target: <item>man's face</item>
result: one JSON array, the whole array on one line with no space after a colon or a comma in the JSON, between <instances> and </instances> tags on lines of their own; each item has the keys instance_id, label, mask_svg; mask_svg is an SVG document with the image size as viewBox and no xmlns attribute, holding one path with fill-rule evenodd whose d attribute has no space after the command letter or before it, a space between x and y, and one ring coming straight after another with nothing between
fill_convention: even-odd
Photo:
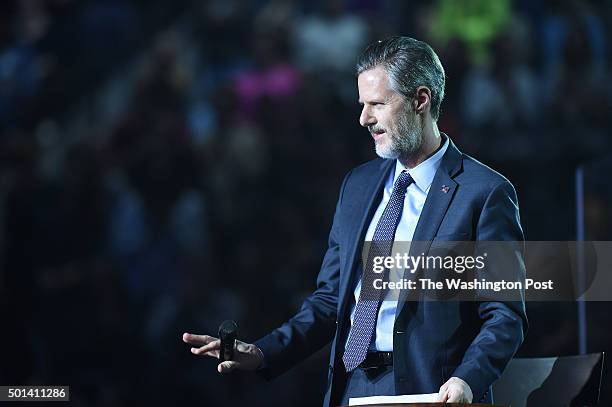
<instances>
[{"instance_id":1,"label":"man's face","mask_svg":"<svg viewBox=\"0 0 612 407\"><path fill-rule=\"evenodd\" d=\"M362 126L368 128L375 142L376 153L383 158L394 159L404 157L408 157L418 151L422 143L422 132L420 124L420 119L415 113L408 100L400 94L392 89L388 75L381 65L361 73L358 77L359 102L362 106L362 111L359 120Z\"/></svg>"}]
</instances>

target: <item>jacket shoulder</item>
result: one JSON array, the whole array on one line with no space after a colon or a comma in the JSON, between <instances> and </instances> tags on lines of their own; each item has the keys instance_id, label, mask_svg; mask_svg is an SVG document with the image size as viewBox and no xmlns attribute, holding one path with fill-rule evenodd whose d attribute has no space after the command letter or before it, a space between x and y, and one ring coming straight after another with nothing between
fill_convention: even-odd
<instances>
[{"instance_id":1,"label":"jacket shoulder","mask_svg":"<svg viewBox=\"0 0 612 407\"><path fill-rule=\"evenodd\" d=\"M369 179L377 174L379 174L390 167L387 166L394 160L389 160L380 158L376 158L372 160L359 165L350 170L345 176L343 184L346 185L353 185L356 183L360 183L367 179Z\"/></svg>"},{"instance_id":2,"label":"jacket shoulder","mask_svg":"<svg viewBox=\"0 0 612 407\"><path fill-rule=\"evenodd\" d=\"M370 174L374 172L382 170L385 165L394 160L383 159L379 157L359 165L351 170L350 174L357 176Z\"/></svg>"},{"instance_id":3,"label":"jacket shoulder","mask_svg":"<svg viewBox=\"0 0 612 407\"><path fill-rule=\"evenodd\" d=\"M466 154L462 153L463 167L462 173L457 177L458 181L466 183L478 182L479 184L488 189L493 189L505 183L513 189L515 188L510 181L502 174L474 158Z\"/></svg>"}]
</instances>

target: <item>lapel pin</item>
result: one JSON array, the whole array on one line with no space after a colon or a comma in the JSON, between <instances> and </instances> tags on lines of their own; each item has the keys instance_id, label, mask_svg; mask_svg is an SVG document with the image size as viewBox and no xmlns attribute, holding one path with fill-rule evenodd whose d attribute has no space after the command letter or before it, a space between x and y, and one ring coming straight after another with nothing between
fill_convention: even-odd
<instances>
[{"instance_id":1,"label":"lapel pin","mask_svg":"<svg viewBox=\"0 0 612 407\"><path fill-rule=\"evenodd\" d=\"M441 189L442 192L444 193L448 193L449 189L450 189L449 186L445 185L443 185Z\"/></svg>"}]
</instances>

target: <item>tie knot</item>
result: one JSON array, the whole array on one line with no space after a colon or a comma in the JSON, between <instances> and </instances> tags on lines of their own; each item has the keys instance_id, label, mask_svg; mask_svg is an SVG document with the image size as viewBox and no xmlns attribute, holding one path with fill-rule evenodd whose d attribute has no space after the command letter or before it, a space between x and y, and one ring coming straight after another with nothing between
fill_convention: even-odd
<instances>
[{"instance_id":1,"label":"tie knot","mask_svg":"<svg viewBox=\"0 0 612 407\"><path fill-rule=\"evenodd\" d=\"M414 180L410 174L407 171L403 170L398 177L395 182L394 186L394 190L405 192L410 184L414 182Z\"/></svg>"}]
</instances>

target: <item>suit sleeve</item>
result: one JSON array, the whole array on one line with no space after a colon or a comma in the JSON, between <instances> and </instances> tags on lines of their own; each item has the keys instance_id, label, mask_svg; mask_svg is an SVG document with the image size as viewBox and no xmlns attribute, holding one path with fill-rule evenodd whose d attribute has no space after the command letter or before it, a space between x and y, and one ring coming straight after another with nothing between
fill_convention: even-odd
<instances>
[{"instance_id":1,"label":"suit sleeve","mask_svg":"<svg viewBox=\"0 0 612 407\"><path fill-rule=\"evenodd\" d=\"M318 276L316 289L303 303L299 311L289 321L254 343L262 350L264 357L264 367L258 371L264 378L271 379L283 373L321 348L332 340L335 333L336 324L340 269L339 243L340 227L339 222L342 199L347 181L350 176L350 172L345 178L342 184L328 241L328 247Z\"/></svg>"},{"instance_id":2,"label":"suit sleeve","mask_svg":"<svg viewBox=\"0 0 612 407\"><path fill-rule=\"evenodd\" d=\"M452 375L462 379L469 384L474 396L474 402L481 400L493 382L498 379L509 361L517 351L523 340L527 329L527 321L523 291L520 296L512 301L497 301L483 300L478 303L477 310L482 323L480 331L468 348L460 364ZM504 265L499 265L507 274L510 269L515 279L524 281L525 271L523 256L524 237L520 224L518 202L515 190L507 180L492 189L485 201L477 226L477 241L492 242L506 241L503 245L494 242L492 247L515 248L513 256L504 257Z\"/></svg>"}]
</instances>

